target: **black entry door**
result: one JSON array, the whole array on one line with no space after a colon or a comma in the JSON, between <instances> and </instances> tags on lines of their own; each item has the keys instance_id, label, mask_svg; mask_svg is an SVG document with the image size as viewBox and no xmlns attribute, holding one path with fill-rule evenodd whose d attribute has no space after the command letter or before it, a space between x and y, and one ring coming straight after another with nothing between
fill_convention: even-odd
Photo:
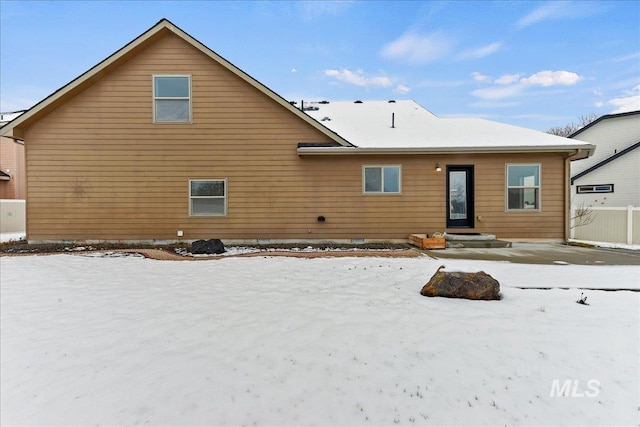
<instances>
[{"instance_id":1,"label":"black entry door","mask_svg":"<svg viewBox=\"0 0 640 427\"><path fill-rule=\"evenodd\" d=\"M474 228L474 166L463 166L449 165L447 168L447 189L446 193L447 201L447 228L453 228L457 227L464 228Z\"/></svg>"}]
</instances>

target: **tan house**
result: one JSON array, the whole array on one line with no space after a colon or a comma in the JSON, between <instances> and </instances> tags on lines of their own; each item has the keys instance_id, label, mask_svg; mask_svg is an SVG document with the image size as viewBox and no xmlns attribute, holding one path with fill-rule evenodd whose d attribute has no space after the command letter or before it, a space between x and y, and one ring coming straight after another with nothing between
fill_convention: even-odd
<instances>
[{"instance_id":1,"label":"tan house","mask_svg":"<svg viewBox=\"0 0 640 427\"><path fill-rule=\"evenodd\" d=\"M492 233L501 238L564 239L568 234L569 160L589 157L594 147L587 143L477 119L439 119L412 101L293 105L166 20L162 20L145 33L7 125L0 133L25 140L27 169L27 239L32 242L53 241L163 241L220 238L226 241L405 241L410 233L455 232ZM364 115L354 107L370 108Z\"/></svg>"}]
</instances>

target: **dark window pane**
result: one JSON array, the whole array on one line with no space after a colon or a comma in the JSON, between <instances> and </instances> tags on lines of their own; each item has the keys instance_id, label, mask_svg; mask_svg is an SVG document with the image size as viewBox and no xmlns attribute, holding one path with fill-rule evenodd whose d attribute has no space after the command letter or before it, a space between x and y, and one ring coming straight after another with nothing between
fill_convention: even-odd
<instances>
[{"instance_id":1,"label":"dark window pane","mask_svg":"<svg viewBox=\"0 0 640 427\"><path fill-rule=\"evenodd\" d=\"M189 97L189 77L155 77L155 97Z\"/></svg>"},{"instance_id":2,"label":"dark window pane","mask_svg":"<svg viewBox=\"0 0 640 427\"><path fill-rule=\"evenodd\" d=\"M221 198L220 199L216 198L214 199L206 198L200 199L196 198L192 200L192 215L225 215L225 200Z\"/></svg>"},{"instance_id":3,"label":"dark window pane","mask_svg":"<svg viewBox=\"0 0 640 427\"><path fill-rule=\"evenodd\" d=\"M156 121L162 122L166 121L173 122L173 121L184 122L190 120L189 111L189 100L156 100Z\"/></svg>"},{"instance_id":4,"label":"dark window pane","mask_svg":"<svg viewBox=\"0 0 640 427\"><path fill-rule=\"evenodd\" d=\"M224 181L191 181L191 196L217 196L221 197L225 196Z\"/></svg>"},{"instance_id":5,"label":"dark window pane","mask_svg":"<svg viewBox=\"0 0 640 427\"><path fill-rule=\"evenodd\" d=\"M365 192L382 192L382 172L381 168L365 168Z\"/></svg>"},{"instance_id":6,"label":"dark window pane","mask_svg":"<svg viewBox=\"0 0 640 427\"><path fill-rule=\"evenodd\" d=\"M508 186L539 186L539 169L540 169L538 165L510 165L508 168Z\"/></svg>"},{"instance_id":7,"label":"dark window pane","mask_svg":"<svg viewBox=\"0 0 640 427\"><path fill-rule=\"evenodd\" d=\"M384 192L397 193L400 191L400 167L384 167Z\"/></svg>"}]
</instances>

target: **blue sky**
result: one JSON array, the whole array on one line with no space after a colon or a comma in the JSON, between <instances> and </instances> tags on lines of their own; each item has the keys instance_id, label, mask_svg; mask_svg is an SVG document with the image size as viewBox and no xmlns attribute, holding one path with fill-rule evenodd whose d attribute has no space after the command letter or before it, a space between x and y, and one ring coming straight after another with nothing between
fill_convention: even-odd
<instances>
[{"instance_id":1,"label":"blue sky","mask_svg":"<svg viewBox=\"0 0 640 427\"><path fill-rule=\"evenodd\" d=\"M393 2L373 1L286 2L282 1L215 2L163 1L149 2L53 1L49 2L0 0L0 111L5 112L29 108L75 78L154 25L164 17L288 100L413 99L440 117L477 117L542 130L576 121L578 117L592 112L603 116L640 94L640 1L511 1L493 2L475 1Z\"/></svg>"}]
</instances>

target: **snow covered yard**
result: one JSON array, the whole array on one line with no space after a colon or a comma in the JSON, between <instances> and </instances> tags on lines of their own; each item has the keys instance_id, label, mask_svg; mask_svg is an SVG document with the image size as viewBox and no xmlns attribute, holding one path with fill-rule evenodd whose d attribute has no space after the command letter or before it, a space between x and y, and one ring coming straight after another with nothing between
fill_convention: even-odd
<instances>
[{"instance_id":1,"label":"snow covered yard","mask_svg":"<svg viewBox=\"0 0 640 427\"><path fill-rule=\"evenodd\" d=\"M552 425L637 425L639 420L640 293L627 291L533 290L518 287L599 287L616 284L626 288L640 288L640 269L636 266L529 265L476 261L446 260L447 270L486 271L500 281L504 298L500 301L471 301L421 297L420 289L442 262L426 258L332 258L302 259L282 257L229 258L202 262L156 261L133 256L73 255L1 257L1 425ZM575 304L583 291L590 306Z\"/></svg>"}]
</instances>

